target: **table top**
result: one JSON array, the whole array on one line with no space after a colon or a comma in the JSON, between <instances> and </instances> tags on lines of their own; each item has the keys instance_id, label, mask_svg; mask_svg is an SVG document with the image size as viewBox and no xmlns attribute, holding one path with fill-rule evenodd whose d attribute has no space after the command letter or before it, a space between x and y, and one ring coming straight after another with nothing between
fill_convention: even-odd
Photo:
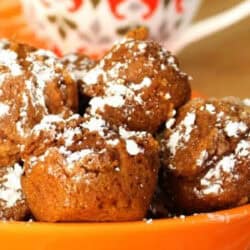
<instances>
[{"instance_id":1,"label":"table top","mask_svg":"<svg viewBox=\"0 0 250 250\"><path fill-rule=\"evenodd\" d=\"M220 97L233 95L243 98L250 98L250 17L238 23L223 31L188 46L180 53L179 58L183 70L190 74L193 78L192 84L193 88L203 93L208 96ZM213 1L205 0L203 3L196 19L197 20L210 16L228 8L242 1L230 0L225 1L221 0Z\"/></svg>"}]
</instances>

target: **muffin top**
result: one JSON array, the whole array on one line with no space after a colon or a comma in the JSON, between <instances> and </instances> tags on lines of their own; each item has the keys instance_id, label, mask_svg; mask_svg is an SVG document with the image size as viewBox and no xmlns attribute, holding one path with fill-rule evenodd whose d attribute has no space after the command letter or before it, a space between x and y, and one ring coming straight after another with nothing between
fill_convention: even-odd
<instances>
[{"instance_id":1,"label":"muffin top","mask_svg":"<svg viewBox=\"0 0 250 250\"><path fill-rule=\"evenodd\" d=\"M239 163L243 161L250 162L250 114L240 100L233 98L225 98L221 100L211 99L206 100L196 99L191 101L180 109L176 117L171 119L166 122L166 128L165 137L162 142L163 157L166 167L175 174L188 177L196 175L212 167L216 167L211 170L216 172L216 169L221 169L229 172Z\"/></svg>"},{"instance_id":2,"label":"muffin top","mask_svg":"<svg viewBox=\"0 0 250 250\"><path fill-rule=\"evenodd\" d=\"M31 135L28 139L25 148L23 157L30 169L38 162L43 160L52 151L56 152L62 156L63 163L69 171L77 172L78 166L87 166L87 168L94 169L102 168L103 172L105 168L112 169L118 167L120 159L116 147L124 147L128 155L132 157L137 155L146 153L146 149L154 148L157 152L158 145L149 133L129 131L123 127L119 127L118 132L110 128L109 124L99 117L92 117L87 115L83 118L76 114L66 119L64 119L56 115L49 115L44 117L40 124L36 125L33 129ZM104 164L99 164L97 159L101 159Z\"/></svg>"}]
</instances>

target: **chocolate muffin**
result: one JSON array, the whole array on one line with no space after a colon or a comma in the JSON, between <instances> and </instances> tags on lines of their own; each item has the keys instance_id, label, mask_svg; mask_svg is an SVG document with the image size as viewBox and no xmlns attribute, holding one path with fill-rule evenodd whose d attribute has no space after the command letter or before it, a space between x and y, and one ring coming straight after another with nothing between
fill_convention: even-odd
<instances>
[{"instance_id":1,"label":"chocolate muffin","mask_svg":"<svg viewBox=\"0 0 250 250\"><path fill-rule=\"evenodd\" d=\"M213 99L204 100L198 99L192 100L180 109L175 119L167 120L166 127L165 137L161 142L162 156L162 160L164 172L163 185L164 189L174 206L176 210L186 213L205 212L232 207L248 203L250 196L250 114L242 102L234 98L226 98L221 100Z\"/></svg>"},{"instance_id":2,"label":"chocolate muffin","mask_svg":"<svg viewBox=\"0 0 250 250\"><path fill-rule=\"evenodd\" d=\"M22 178L22 186L32 213L37 220L53 222L60 221L125 221L136 220L144 218L156 185L159 165L158 145L151 135L145 132L133 132L121 127L116 131L111 130L109 126L103 119L99 118L86 116L82 118L77 115L65 119L58 116L46 116L40 124L36 125L27 141L23 156L25 163L25 174Z\"/></svg>"}]
</instances>

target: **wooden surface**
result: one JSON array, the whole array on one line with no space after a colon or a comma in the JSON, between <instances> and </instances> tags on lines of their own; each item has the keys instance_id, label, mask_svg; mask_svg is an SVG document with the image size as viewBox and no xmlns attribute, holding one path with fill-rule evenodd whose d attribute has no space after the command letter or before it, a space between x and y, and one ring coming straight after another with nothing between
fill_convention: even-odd
<instances>
[{"instance_id":1,"label":"wooden surface","mask_svg":"<svg viewBox=\"0 0 250 250\"><path fill-rule=\"evenodd\" d=\"M236 24L225 30L198 42L194 43L187 47L180 53L179 57L182 68L193 77L192 87L208 96L212 96L219 97L233 95L243 98L250 97L250 18L249 18L237 24ZM202 5L197 17L196 20L215 14L222 10L224 10L233 5L240 2L235 0L215 0L205 0Z\"/></svg>"}]
</instances>

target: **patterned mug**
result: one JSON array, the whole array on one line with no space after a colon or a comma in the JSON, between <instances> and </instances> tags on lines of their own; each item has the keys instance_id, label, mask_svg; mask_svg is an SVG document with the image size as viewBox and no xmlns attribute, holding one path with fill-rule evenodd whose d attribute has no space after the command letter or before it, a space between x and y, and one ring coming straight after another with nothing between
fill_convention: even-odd
<instances>
[{"instance_id":1,"label":"patterned mug","mask_svg":"<svg viewBox=\"0 0 250 250\"><path fill-rule=\"evenodd\" d=\"M165 45L167 49L176 52L191 42L198 40L207 35L224 28L236 22L249 15L250 11L250 0L245 1L230 10L190 26L191 21L199 6L202 0L59 0L22 0L23 8L29 24L36 34L49 42L50 47L59 53L67 53L76 51L91 55L100 55L110 48L113 42L121 37L131 28L142 25L148 27L151 38L158 40Z\"/></svg>"}]
</instances>

